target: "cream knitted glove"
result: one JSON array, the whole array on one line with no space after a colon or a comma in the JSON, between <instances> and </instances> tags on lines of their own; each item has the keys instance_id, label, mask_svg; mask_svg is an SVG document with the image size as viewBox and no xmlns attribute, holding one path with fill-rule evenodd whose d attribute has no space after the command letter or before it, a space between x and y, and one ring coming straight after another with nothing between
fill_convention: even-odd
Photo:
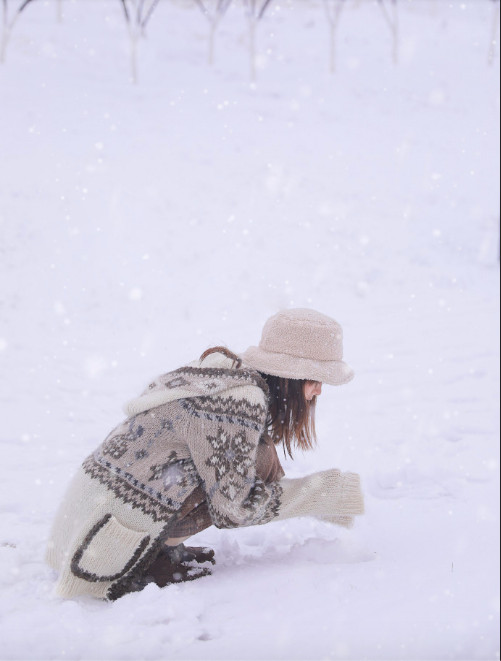
<instances>
[{"instance_id":1,"label":"cream knitted glove","mask_svg":"<svg viewBox=\"0 0 501 661\"><path fill-rule=\"evenodd\" d=\"M353 517L364 513L363 496L360 487L360 476L355 473L342 473L336 469L331 469L297 479L282 479L279 483L283 490L282 501L277 519L306 516L313 516L327 522L333 523L350 528L353 524Z\"/></svg>"}]
</instances>

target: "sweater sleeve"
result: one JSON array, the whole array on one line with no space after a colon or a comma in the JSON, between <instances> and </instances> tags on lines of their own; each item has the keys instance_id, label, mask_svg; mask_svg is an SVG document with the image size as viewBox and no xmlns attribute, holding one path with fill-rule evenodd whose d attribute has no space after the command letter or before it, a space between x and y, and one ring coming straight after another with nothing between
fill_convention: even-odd
<instances>
[{"instance_id":1,"label":"sweater sleeve","mask_svg":"<svg viewBox=\"0 0 501 661\"><path fill-rule=\"evenodd\" d=\"M207 397L185 400L189 416L186 440L197 471L202 480L212 521L216 527L225 528L255 525L293 517L313 516L329 522L348 527L352 525L354 516L363 513L363 502L358 475L333 469L296 479L286 479L265 483L259 476L256 469L259 443L265 429L267 410L264 392L256 386L242 386L231 390L225 396Z\"/></svg>"},{"instance_id":2,"label":"sweater sleeve","mask_svg":"<svg viewBox=\"0 0 501 661\"><path fill-rule=\"evenodd\" d=\"M360 485L360 479L358 474L349 472L343 473L337 469L331 469L296 479L285 479L281 481L282 495L277 519L305 516L312 516L327 522L350 528L353 524L354 516L364 514L364 503Z\"/></svg>"}]
</instances>

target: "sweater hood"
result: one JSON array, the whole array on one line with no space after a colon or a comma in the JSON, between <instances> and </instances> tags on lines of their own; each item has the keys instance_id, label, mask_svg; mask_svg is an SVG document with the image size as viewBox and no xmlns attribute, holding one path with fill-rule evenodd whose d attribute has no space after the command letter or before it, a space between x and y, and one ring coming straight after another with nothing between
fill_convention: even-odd
<instances>
[{"instance_id":1,"label":"sweater hood","mask_svg":"<svg viewBox=\"0 0 501 661\"><path fill-rule=\"evenodd\" d=\"M209 355L202 361L194 361L186 366L159 376L150 383L140 396L127 402L124 407L124 412L130 417L176 400L194 397L217 395L236 387L247 385L255 385L268 392L266 383L259 373L244 366L236 369L234 361L219 352Z\"/></svg>"}]
</instances>

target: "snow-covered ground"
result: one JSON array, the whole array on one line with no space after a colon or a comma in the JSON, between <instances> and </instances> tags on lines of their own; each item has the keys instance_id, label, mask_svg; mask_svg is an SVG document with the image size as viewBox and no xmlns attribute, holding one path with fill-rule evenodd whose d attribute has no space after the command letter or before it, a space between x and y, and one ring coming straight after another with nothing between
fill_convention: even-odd
<instances>
[{"instance_id":1,"label":"snow-covered ground","mask_svg":"<svg viewBox=\"0 0 501 661\"><path fill-rule=\"evenodd\" d=\"M138 51L138 85L131 84L128 36L118 0L66 0L62 24L56 21L56 1L35 0L15 25L0 72L0 331L2 486L0 505L0 659L499 659L499 47L487 63L496 3L485 0L399 0L399 63L393 64L391 35L377 2L348 0L338 25L335 74L329 72L329 32L319 0L276 2L259 26L257 36L257 81L250 83L247 24L239 2L229 10L216 37L214 66L207 65L208 23L193 3L161 0ZM350 532L307 518L234 531L207 530L192 540L215 547L218 562L211 577L161 590L154 586L110 604L88 600L63 601L53 596L54 574L42 561L51 520L74 469L122 418L121 405L141 390L151 377L198 357L208 346L224 343L237 352L258 341L265 318L283 307L313 307L338 319L345 330L345 358L357 372L354 382L339 388L325 387L317 410L318 450L283 463L290 478L332 466L361 473L367 510Z\"/></svg>"}]
</instances>

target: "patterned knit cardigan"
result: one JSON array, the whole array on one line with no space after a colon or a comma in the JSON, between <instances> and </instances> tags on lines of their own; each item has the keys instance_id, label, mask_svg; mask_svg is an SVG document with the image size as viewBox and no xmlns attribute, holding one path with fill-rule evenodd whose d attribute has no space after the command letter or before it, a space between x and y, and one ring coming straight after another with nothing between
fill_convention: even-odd
<instances>
[{"instance_id":1,"label":"patterned knit cardigan","mask_svg":"<svg viewBox=\"0 0 501 661\"><path fill-rule=\"evenodd\" d=\"M264 432L268 408L266 383L258 373L244 366L235 368L232 360L217 352L198 362L158 377L140 397L126 405L127 417L84 462L72 481L55 519L46 554L47 562L60 573L56 591L62 598L83 594L113 600L128 592L133 581L142 574L157 554L160 546L187 511L199 504L192 500L206 501L213 524L220 528L256 525L290 517L311 515L345 526L351 526L355 515L364 512L358 475L331 470L292 480L285 479L267 484L256 475L256 455L259 442Z\"/></svg>"}]
</instances>

